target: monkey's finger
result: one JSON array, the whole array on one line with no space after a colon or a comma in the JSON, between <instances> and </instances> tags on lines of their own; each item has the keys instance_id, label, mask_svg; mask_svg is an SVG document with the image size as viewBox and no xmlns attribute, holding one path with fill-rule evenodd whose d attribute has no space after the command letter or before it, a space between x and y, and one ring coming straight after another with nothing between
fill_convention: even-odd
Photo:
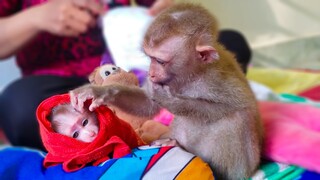
<instances>
[{"instance_id":1,"label":"monkey's finger","mask_svg":"<svg viewBox=\"0 0 320 180\"><path fill-rule=\"evenodd\" d=\"M166 139L161 139L153 141L151 144L153 146L169 146L173 144L174 144L173 139L169 138L164 138Z\"/></svg>"},{"instance_id":2,"label":"monkey's finger","mask_svg":"<svg viewBox=\"0 0 320 180\"><path fill-rule=\"evenodd\" d=\"M77 98L77 97L74 92L75 91L70 91L69 94L70 98L70 102L73 107L76 107L78 103Z\"/></svg>"},{"instance_id":3,"label":"monkey's finger","mask_svg":"<svg viewBox=\"0 0 320 180\"><path fill-rule=\"evenodd\" d=\"M84 106L85 102L89 99L93 99L93 96L87 93L86 92L85 90L84 92L80 93L77 98L77 102L76 109L81 112L84 112Z\"/></svg>"},{"instance_id":4,"label":"monkey's finger","mask_svg":"<svg viewBox=\"0 0 320 180\"><path fill-rule=\"evenodd\" d=\"M77 111L82 112L84 111L83 106L84 102L80 101L82 100L79 101L79 97L77 103L74 107Z\"/></svg>"},{"instance_id":5,"label":"monkey's finger","mask_svg":"<svg viewBox=\"0 0 320 180\"><path fill-rule=\"evenodd\" d=\"M93 101L92 101L91 105L89 107L89 111L93 111L97 108L103 104L103 100L101 99L97 99Z\"/></svg>"}]
</instances>

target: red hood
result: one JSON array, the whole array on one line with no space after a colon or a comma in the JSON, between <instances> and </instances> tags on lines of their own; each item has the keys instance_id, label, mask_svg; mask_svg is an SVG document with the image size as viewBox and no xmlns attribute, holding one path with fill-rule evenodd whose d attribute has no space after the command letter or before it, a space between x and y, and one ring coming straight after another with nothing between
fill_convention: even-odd
<instances>
[{"instance_id":1,"label":"red hood","mask_svg":"<svg viewBox=\"0 0 320 180\"><path fill-rule=\"evenodd\" d=\"M114 158L118 158L130 153L131 149L143 144L142 141L129 124L115 116L111 110L105 106L101 106L94 111L99 121L99 131L95 141L88 143L79 141L73 138L57 133L51 128L51 124L48 118L51 112L52 108L62 103L70 103L70 98L68 94L62 94L53 96L43 101L38 107L36 113L40 128L40 132L43 144L48 151L48 153L44 161L44 166L47 167L63 163L63 169L68 172L74 171L83 167L88 163L96 165L110 158L110 154Z\"/></svg>"}]
</instances>

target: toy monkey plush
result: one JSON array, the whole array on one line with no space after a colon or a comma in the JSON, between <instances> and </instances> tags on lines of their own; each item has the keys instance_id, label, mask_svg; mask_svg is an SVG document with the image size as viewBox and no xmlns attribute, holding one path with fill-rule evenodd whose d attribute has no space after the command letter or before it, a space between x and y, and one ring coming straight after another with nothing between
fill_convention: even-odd
<instances>
[{"instance_id":1,"label":"toy monkey plush","mask_svg":"<svg viewBox=\"0 0 320 180\"><path fill-rule=\"evenodd\" d=\"M159 122L152 120L149 118L136 116L123 111L117 107L113 106L109 106L118 117L123 120L129 123L138 134L144 142L148 144L155 140L159 139L160 136L168 132L169 128ZM113 84L118 83L122 85L129 86L139 86L139 82L137 78L133 73L125 71L121 68L111 64L106 64L96 68L89 76L89 80L91 84L104 86Z\"/></svg>"},{"instance_id":2,"label":"toy monkey plush","mask_svg":"<svg viewBox=\"0 0 320 180\"><path fill-rule=\"evenodd\" d=\"M127 72L121 68L111 64L106 64L96 68L89 76L89 80L91 84L105 86L103 85L108 85L117 83L128 86L138 86L139 84L138 80L134 74L129 72Z\"/></svg>"}]
</instances>

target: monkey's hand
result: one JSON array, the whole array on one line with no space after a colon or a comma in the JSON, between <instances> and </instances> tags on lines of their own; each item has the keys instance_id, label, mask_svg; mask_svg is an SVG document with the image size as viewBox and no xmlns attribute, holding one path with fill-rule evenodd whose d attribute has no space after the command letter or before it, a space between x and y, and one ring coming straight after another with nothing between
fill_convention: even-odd
<instances>
[{"instance_id":1,"label":"monkey's hand","mask_svg":"<svg viewBox=\"0 0 320 180\"><path fill-rule=\"evenodd\" d=\"M119 91L116 87L111 86L99 86L88 84L73 90L69 92L70 96L71 104L74 108L81 112L85 111L84 110L84 104L87 100L91 99L92 101L89 107L89 110L92 111L98 107L102 105L108 105L109 102L113 101L115 96Z\"/></svg>"},{"instance_id":2,"label":"monkey's hand","mask_svg":"<svg viewBox=\"0 0 320 180\"><path fill-rule=\"evenodd\" d=\"M174 98L174 97L171 92L169 86L165 85L154 84L152 85L153 95L153 99L157 102L162 106L166 106L166 104L171 102Z\"/></svg>"},{"instance_id":3,"label":"monkey's hand","mask_svg":"<svg viewBox=\"0 0 320 180\"><path fill-rule=\"evenodd\" d=\"M164 139L162 139L156 140L151 143L151 146L178 146L178 142L174 139L168 138Z\"/></svg>"}]
</instances>

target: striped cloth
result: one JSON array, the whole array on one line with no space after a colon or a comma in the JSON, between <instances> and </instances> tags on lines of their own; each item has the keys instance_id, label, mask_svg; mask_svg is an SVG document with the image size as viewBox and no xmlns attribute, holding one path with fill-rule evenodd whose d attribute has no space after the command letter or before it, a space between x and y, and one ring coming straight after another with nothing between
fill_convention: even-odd
<instances>
[{"instance_id":1,"label":"striped cloth","mask_svg":"<svg viewBox=\"0 0 320 180\"><path fill-rule=\"evenodd\" d=\"M249 180L265 180L263 179L272 180L292 180L299 179L304 172L305 171L304 169L297 166L280 163L274 162L263 162L260 166L260 167L256 172Z\"/></svg>"}]
</instances>

